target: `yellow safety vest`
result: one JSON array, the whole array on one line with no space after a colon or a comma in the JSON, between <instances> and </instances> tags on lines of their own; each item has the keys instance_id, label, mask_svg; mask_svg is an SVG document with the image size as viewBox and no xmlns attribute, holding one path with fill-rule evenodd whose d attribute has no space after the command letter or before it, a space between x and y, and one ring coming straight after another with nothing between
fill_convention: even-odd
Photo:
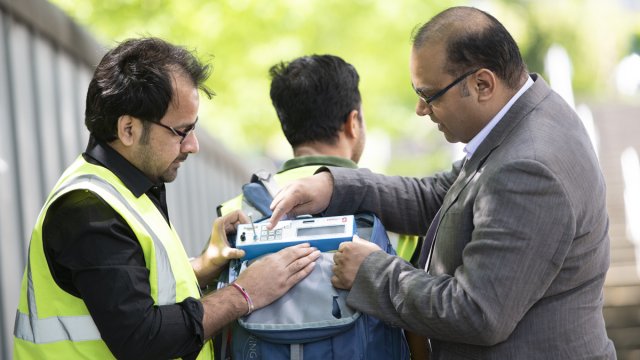
<instances>
[{"instance_id":1,"label":"yellow safety vest","mask_svg":"<svg viewBox=\"0 0 640 360\"><path fill-rule=\"evenodd\" d=\"M309 165L290 169L276 174L275 173L274 178L279 187L282 187L294 180L313 175L323 165ZM398 240L396 249L396 253L402 258L407 261L410 261L417 247L419 240L419 236L398 234ZM243 196L241 194L236 197L227 201L220 205L219 210L221 217L235 210L242 209Z\"/></svg>"},{"instance_id":2,"label":"yellow safety vest","mask_svg":"<svg viewBox=\"0 0 640 360\"><path fill-rule=\"evenodd\" d=\"M63 174L54 187L41 211L32 233L27 263L22 282L20 299L14 329L14 359L114 359L102 338L83 300L66 292L57 285L50 272L44 252L42 240L42 225L48 209L60 196L75 190L91 191L111 206L129 225L136 236L143 250L145 262L148 269L151 293L155 305L166 305L178 303L189 297L200 298L198 283L179 236L146 195L136 198L117 176L106 168L88 163L80 156ZM197 359L213 359L213 343L208 339Z\"/></svg>"}]
</instances>

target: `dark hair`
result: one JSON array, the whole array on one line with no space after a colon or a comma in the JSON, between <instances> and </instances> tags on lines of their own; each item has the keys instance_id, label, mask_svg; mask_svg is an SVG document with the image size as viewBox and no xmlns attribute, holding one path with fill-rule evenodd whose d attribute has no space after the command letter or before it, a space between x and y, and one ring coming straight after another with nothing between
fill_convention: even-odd
<instances>
[{"instance_id":1,"label":"dark hair","mask_svg":"<svg viewBox=\"0 0 640 360\"><path fill-rule=\"evenodd\" d=\"M280 120L283 132L289 143L294 147L307 142L317 141L333 144L337 140L338 132L352 110L360 110L361 98L358 88L359 75L353 66L339 57L331 55L312 55L298 58L288 63L282 62L271 67L269 72L272 80L270 91L270 97Z\"/></svg>"},{"instance_id":2,"label":"dark hair","mask_svg":"<svg viewBox=\"0 0 640 360\"><path fill-rule=\"evenodd\" d=\"M486 68L492 71L512 89L516 89L519 85L523 74L527 70L516 42L505 28L495 17L481 10L471 7L454 7L443 11L421 26L412 35L413 47L418 50L428 42L446 41L446 67L444 71L454 76L458 75L476 68Z\"/></svg>"},{"instance_id":3,"label":"dark hair","mask_svg":"<svg viewBox=\"0 0 640 360\"><path fill-rule=\"evenodd\" d=\"M198 87L210 98L215 94L204 85L204 81L209 77L210 66L201 64L192 52L157 38L127 39L113 49L108 51L96 68L87 92L85 116L85 124L91 134L97 138L108 142L117 138L117 121L120 116L129 115L150 122L158 122L165 114L173 97L173 86L172 75L176 72L181 72L193 81L194 87Z\"/></svg>"}]
</instances>

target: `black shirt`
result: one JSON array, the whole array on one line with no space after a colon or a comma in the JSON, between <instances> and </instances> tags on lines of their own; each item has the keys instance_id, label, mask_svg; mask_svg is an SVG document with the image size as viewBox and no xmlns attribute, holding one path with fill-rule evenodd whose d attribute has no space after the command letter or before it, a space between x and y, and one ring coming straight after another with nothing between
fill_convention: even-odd
<instances>
[{"instance_id":1,"label":"black shirt","mask_svg":"<svg viewBox=\"0 0 640 360\"><path fill-rule=\"evenodd\" d=\"M134 233L125 220L103 200L90 191L76 190L64 195L50 206L43 224L43 240L45 253L49 267L57 284L70 294L82 298L109 349L118 359L160 359L181 357L194 360L203 345L203 306L197 299L189 298L175 305L155 306L150 293L149 272L145 265L143 251ZM105 167L117 175L136 197L147 195L169 222L164 184L154 184L145 175L109 146L91 137L83 157L88 162Z\"/></svg>"}]
</instances>

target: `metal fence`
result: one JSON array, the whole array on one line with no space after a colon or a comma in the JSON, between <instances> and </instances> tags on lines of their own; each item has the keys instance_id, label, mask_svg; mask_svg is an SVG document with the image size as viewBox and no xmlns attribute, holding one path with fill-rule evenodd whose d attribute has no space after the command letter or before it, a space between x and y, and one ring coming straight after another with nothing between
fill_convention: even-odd
<instances>
[{"instance_id":1,"label":"metal fence","mask_svg":"<svg viewBox=\"0 0 640 360\"><path fill-rule=\"evenodd\" d=\"M31 229L46 197L60 174L85 147L89 135L83 123L84 98L93 68L105 50L89 35L58 9L44 0L0 0L0 334L0 359L11 359L13 325ZM232 155L212 139L199 131L200 153L185 163L177 180L168 186L168 199L171 218L182 238L188 253L193 256L201 250L208 237L217 204L234 195L249 175L248 170L236 165Z\"/></svg>"}]
</instances>

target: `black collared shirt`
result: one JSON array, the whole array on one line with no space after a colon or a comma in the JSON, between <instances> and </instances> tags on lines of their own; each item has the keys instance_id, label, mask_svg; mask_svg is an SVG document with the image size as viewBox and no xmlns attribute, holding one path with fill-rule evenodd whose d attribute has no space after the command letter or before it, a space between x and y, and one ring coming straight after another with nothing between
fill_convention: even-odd
<instances>
[{"instance_id":1,"label":"black collared shirt","mask_svg":"<svg viewBox=\"0 0 640 360\"><path fill-rule=\"evenodd\" d=\"M164 359L180 357L191 359L196 357L203 344L203 306L198 300L191 298L175 305L155 306L150 293L149 272L145 265L143 251L133 231L124 219L105 202L90 191L78 190L64 195L49 208L43 226L43 241L48 264L55 281L64 290L83 299L106 344L118 359ZM164 184L154 184L145 175L109 146L92 138L83 156L90 163L106 167L119 177L135 196L147 195L169 222Z\"/></svg>"}]
</instances>

